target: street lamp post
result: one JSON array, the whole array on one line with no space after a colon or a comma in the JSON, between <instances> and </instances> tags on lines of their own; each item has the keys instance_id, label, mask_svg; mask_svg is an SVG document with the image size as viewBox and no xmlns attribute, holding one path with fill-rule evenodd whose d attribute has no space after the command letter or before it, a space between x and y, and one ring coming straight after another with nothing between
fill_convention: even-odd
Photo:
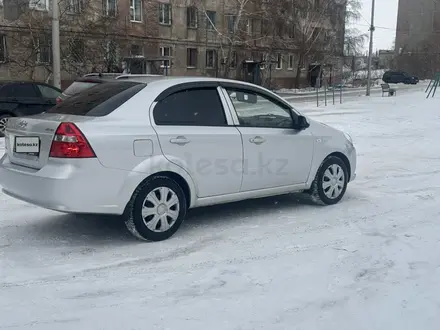
<instances>
[{"instance_id":1,"label":"street lamp post","mask_svg":"<svg viewBox=\"0 0 440 330\"><path fill-rule=\"evenodd\" d=\"M60 60L60 42L59 19L59 7L58 0L53 0L52 3L52 49L53 71L53 85L58 88L61 88L61 83Z\"/></svg>"},{"instance_id":2,"label":"street lamp post","mask_svg":"<svg viewBox=\"0 0 440 330\"><path fill-rule=\"evenodd\" d=\"M368 60L368 64L367 87L366 96L370 96L371 90L371 69L372 63L373 43L373 34L375 29L374 24L375 4L375 0L372 0L371 22L370 28L369 53Z\"/></svg>"}]
</instances>

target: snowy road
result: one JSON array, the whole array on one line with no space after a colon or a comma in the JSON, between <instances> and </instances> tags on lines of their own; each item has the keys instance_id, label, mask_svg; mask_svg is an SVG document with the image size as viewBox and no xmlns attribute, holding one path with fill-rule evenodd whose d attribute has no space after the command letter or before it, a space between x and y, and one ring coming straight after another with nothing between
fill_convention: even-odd
<instances>
[{"instance_id":1,"label":"snowy road","mask_svg":"<svg viewBox=\"0 0 440 330\"><path fill-rule=\"evenodd\" d=\"M232 329L341 330L438 330L440 325L440 191L440 98L425 100L423 93L416 92L391 98L371 97L333 107L306 110L312 117L350 132L358 149L358 177L349 187L346 196L340 204L330 207L317 207L298 200L299 196L286 196L194 210L175 237L165 242L149 244L135 242L117 219L76 217L43 210L11 199L0 193L0 329L77 330L117 329L226 330Z\"/></svg>"}]
</instances>

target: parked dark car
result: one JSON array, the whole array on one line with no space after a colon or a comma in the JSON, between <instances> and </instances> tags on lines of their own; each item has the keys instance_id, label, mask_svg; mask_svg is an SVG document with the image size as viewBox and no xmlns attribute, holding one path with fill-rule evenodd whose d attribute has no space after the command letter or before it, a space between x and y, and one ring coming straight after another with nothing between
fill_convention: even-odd
<instances>
[{"instance_id":1,"label":"parked dark car","mask_svg":"<svg viewBox=\"0 0 440 330\"><path fill-rule=\"evenodd\" d=\"M60 95L62 91L50 85L44 83L32 82L0 81L0 137L3 137L5 128L8 118L15 117L27 116L41 113L56 105L56 98Z\"/></svg>"},{"instance_id":2,"label":"parked dark car","mask_svg":"<svg viewBox=\"0 0 440 330\"><path fill-rule=\"evenodd\" d=\"M398 84L396 83L413 84L417 84L419 81L418 77L414 76L411 75L403 71L386 71L383 76L382 80L386 83L393 83Z\"/></svg>"}]
</instances>

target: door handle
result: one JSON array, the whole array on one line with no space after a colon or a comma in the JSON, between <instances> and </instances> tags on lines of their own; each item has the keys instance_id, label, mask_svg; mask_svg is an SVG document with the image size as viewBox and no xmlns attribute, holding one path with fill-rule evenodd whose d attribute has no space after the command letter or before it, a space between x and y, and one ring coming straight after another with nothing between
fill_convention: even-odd
<instances>
[{"instance_id":1,"label":"door handle","mask_svg":"<svg viewBox=\"0 0 440 330\"><path fill-rule=\"evenodd\" d=\"M178 136L178 137L170 139L170 143L180 145L182 146L185 145L191 141L186 138L187 137L182 136Z\"/></svg>"},{"instance_id":2,"label":"door handle","mask_svg":"<svg viewBox=\"0 0 440 330\"><path fill-rule=\"evenodd\" d=\"M256 136L256 137L249 139L250 142L255 144L258 145L259 145L265 142L266 140L260 136Z\"/></svg>"}]
</instances>

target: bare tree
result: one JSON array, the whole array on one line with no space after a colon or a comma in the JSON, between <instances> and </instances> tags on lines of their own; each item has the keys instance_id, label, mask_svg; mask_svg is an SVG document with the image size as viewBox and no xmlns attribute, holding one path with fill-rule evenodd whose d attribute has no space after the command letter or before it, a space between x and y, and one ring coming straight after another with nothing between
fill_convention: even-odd
<instances>
[{"instance_id":1,"label":"bare tree","mask_svg":"<svg viewBox=\"0 0 440 330\"><path fill-rule=\"evenodd\" d=\"M225 23L220 26L216 26L215 18L205 6L205 1L201 0L196 0L195 5L202 9L202 16L206 21L206 28L216 34L218 42L219 74L222 77L230 77L231 69L237 67L237 49L251 49L254 47L255 33L255 26L252 24L257 16L256 11L256 0L235 0L225 6Z\"/></svg>"},{"instance_id":2,"label":"bare tree","mask_svg":"<svg viewBox=\"0 0 440 330\"><path fill-rule=\"evenodd\" d=\"M358 0L348 0L346 8L345 21L346 26L344 42L344 51L346 55L353 56L358 55L363 49L364 44L368 36L366 33L362 33L358 28L352 27L352 24L358 22L361 18L362 3Z\"/></svg>"},{"instance_id":3,"label":"bare tree","mask_svg":"<svg viewBox=\"0 0 440 330\"><path fill-rule=\"evenodd\" d=\"M119 18L116 8L102 8L101 3L93 0L58 0L60 10L61 70L74 76L81 75L95 69L102 72L115 71L119 65L117 58L119 45L124 38L125 27ZM30 80L41 79L42 75L47 82L52 77L51 21L47 11L50 10L48 0L32 0L24 5L22 0L8 0L16 2L16 14L13 20L7 22L11 44L9 48L13 53L9 56L8 61L12 64L10 68L14 75L24 75Z\"/></svg>"},{"instance_id":4,"label":"bare tree","mask_svg":"<svg viewBox=\"0 0 440 330\"><path fill-rule=\"evenodd\" d=\"M328 58L338 55L343 55L337 50L341 42L341 32L336 27L341 25L341 16L343 20L345 7L332 0L309 1L296 0L293 8L294 14L295 47L297 51L296 73L295 80L295 87L299 89L301 82L301 71L306 68L306 64L318 63L322 66Z\"/></svg>"}]
</instances>

